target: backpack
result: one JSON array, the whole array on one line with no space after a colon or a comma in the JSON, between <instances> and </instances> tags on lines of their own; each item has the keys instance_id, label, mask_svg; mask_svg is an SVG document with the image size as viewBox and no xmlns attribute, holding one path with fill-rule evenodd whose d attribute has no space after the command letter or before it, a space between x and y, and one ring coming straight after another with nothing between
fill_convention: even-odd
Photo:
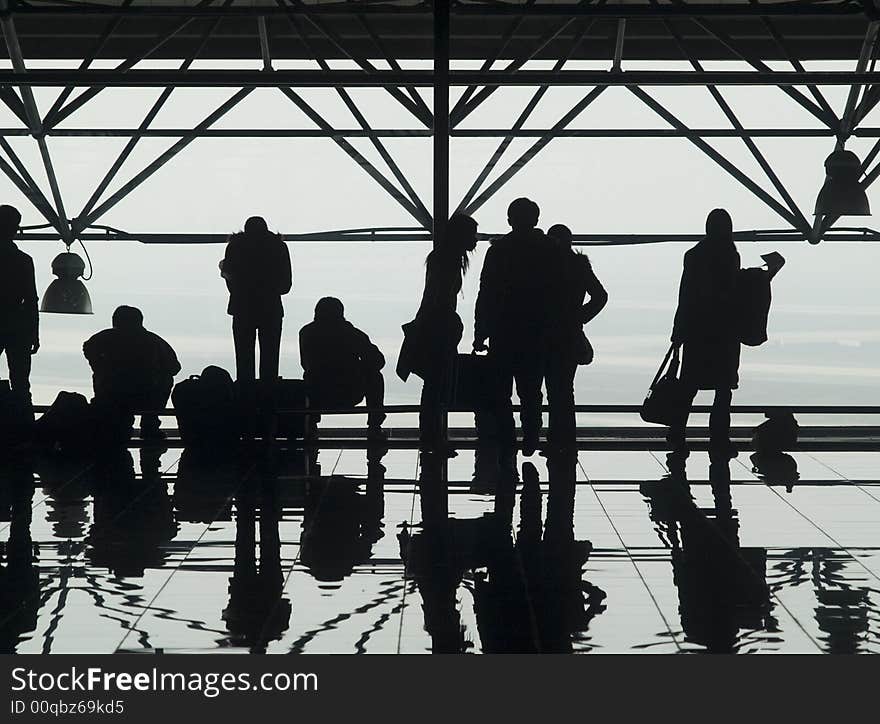
<instances>
[{"instance_id":1,"label":"backpack","mask_svg":"<svg viewBox=\"0 0 880 724\"><path fill-rule=\"evenodd\" d=\"M220 448L239 441L241 426L241 412L234 382L226 370L213 365L205 368L200 375L193 375L177 384L172 391L171 399L177 418L181 439L187 448Z\"/></svg>"}]
</instances>

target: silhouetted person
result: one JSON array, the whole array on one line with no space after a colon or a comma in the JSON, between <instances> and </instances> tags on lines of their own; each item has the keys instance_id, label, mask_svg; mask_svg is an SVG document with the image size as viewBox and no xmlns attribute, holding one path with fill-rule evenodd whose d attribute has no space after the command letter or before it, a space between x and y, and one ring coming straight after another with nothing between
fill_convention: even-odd
<instances>
[{"instance_id":1,"label":"silhouetted person","mask_svg":"<svg viewBox=\"0 0 880 724\"><path fill-rule=\"evenodd\" d=\"M239 381L247 382L256 380L255 345L258 338L260 350L259 379L272 382L278 378L283 312L281 297L290 291L292 283L291 263L288 249L280 235L270 232L263 217L254 216L246 221L244 231L231 236L223 259L220 264L221 274L226 281L230 296L227 312L233 317L233 333L236 363L236 376Z\"/></svg>"},{"instance_id":2,"label":"silhouetted person","mask_svg":"<svg viewBox=\"0 0 880 724\"><path fill-rule=\"evenodd\" d=\"M424 380L421 396L419 422L421 447L423 451L435 451L446 446L444 412L450 404L457 350L463 331L463 324L457 312L457 301L469 263L469 256L476 246L477 222L467 215L455 214L450 218L445 239L430 252L426 260L426 272L424 292L415 321L420 330L421 355L424 361L421 372Z\"/></svg>"},{"instance_id":3,"label":"silhouetted person","mask_svg":"<svg viewBox=\"0 0 880 724\"><path fill-rule=\"evenodd\" d=\"M83 352L92 369L95 403L114 408L127 414L135 414L148 410L151 414L141 414L141 432L144 437L161 437L159 416L153 411L165 409L173 386L173 379L181 368L173 348L158 335L143 328L143 313L135 307L121 306L114 311L111 328L96 333L83 344Z\"/></svg>"},{"instance_id":4,"label":"silhouetted person","mask_svg":"<svg viewBox=\"0 0 880 724\"><path fill-rule=\"evenodd\" d=\"M537 228L539 209L536 203L526 198L513 200L508 209L508 218L512 231L503 237L493 241L484 259L475 313L474 350L483 350L487 339L498 377L498 422L500 443L512 453L515 445L515 430L511 399L514 380L521 406L522 448L525 455L532 455L537 448L542 422L541 418L543 363L547 339L547 313L551 295L553 264L544 233Z\"/></svg>"},{"instance_id":5,"label":"silhouetted person","mask_svg":"<svg viewBox=\"0 0 880 724\"><path fill-rule=\"evenodd\" d=\"M740 265L740 257L734 243L731 217L724 209L714 209L706 219L706 237L685 254L677 309L671 338L677 356L680 346L683 352L681 378L687 387L690 403L679 424L670 429L668 439L675 450L686 454L685 432L690 405L698 390L714 390L715 394L710 419L710 450L720 458L736 456L736 451L730 440L730 411L733 389L738 388L738 372L740 356L740 345L736 314L736 286Z\"/></svg>"},{"instance_id":6,"label":"silhouetted person","mask_svg":"<svg viewBox=\"0 0 880 724\"><path fill-rule=\"evenodd\" d=\"M5 351L8 368L11 390L22 402L31 405L30 385L31 357L39 350L38 300L33 262L30 256L18 249L13 240L21 221L21 215L17 209L8 205L0 205L0 268L3 278L0 288L0 355Z\"/></svg>"},{"instance_id":7,"label":"silhouetted person","mask_svg":"<svg viewBox=\"0 0 880 724\"><path fill-rule=\"evenodd\" d=\"M566 447L575 444L576 430L574 384L578 364L588 364L592 359L592 351L583 330L584 326L600 313L608 301L607 293L593 272L588 256L572 250L572 233L568 227L560 224L551 227L546 234L554 247L556 268L554 279L555 298L553 302L545 376L549 408L549 423L548 442L554 447ZM589 302L583 302L589 294Z\"/></svg>"},{"instance_id":8,"label":"silhouetted person","mask_svg":"<svg viewBox=\"0 0 880 724\"><path fill-rule=\"evenodd\" d=\"M365 399L369 408L382 408L384 404L384 379L381 371L385 364L384 355L365 333L345 319L343 303L334 297L324 297L316 303L314 321L304 326L299 335L301 360L310 408L342 408L353 407ZM374 409L368 413L368 437L375 440L384 437L381 425L387 415L380 409Z\"/></svg>"}]
</instances>

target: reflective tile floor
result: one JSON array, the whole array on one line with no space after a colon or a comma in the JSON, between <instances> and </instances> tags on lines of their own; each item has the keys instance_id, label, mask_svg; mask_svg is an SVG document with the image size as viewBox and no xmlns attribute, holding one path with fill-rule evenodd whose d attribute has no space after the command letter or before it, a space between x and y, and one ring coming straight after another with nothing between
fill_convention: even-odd
<instances>
[{"instance_id":1,"label":"reflective tile floor","mask_svg":"<svg viewBox=\"0 0 880 724\"><path fill-rule=\"evenodd\" d=\"M516 477L483 472L472 450L445 462L408 450L321 450L312 461L277 456L269 462L220 461L187 452L141 449L89 464L37 458L3 463L0 491L0 652L409 653L566 652L657 653L700 652L773 653L880 652L880 452L802 453L755 465L745 452L728 464L711 463L705 453L693 453L685 464L655 453L590 451L520 462Z\"/></svg>"}]
</instances>

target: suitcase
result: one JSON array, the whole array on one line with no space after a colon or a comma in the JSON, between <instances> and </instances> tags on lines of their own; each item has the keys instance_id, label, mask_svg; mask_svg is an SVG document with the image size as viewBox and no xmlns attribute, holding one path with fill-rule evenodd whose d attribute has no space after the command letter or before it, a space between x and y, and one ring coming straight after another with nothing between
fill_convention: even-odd
<instances>
[{"instance_id":1,"label":"suitcase","mask_svg":"<svg viewBox=\"0 0 880 724\"><path fill-rule=\"evenodd\" d=\"M52 404L34 424L34 439L37 444L64 452L83 451L86 447L91 447L94 428L93 412L88 401L82 394L70 392L60 391Z\"/></svg>"},{"instance_id":2,"label":"suitcase","mask_svg":"<svg viewBox=\"0 0 880 724\"><path fill-rule=\"evenodd\" d=\"M241 410L235 386L228 371L215 366L207 366L200 375L191 376L174 387L171 398L177 417L181 439L186 447L220 449L239 440L241 432Z\"/></svg>"},{"instance_id":3,"label":"suitcase","mask_svg":"<svg viewBox=\"0 0 880 724\"><path fill-rule=\"evenodd\" d=\"M453 390L450 409L458 411L481 412L493 409L497 396L498 385L494 367L490 358L486 355L479 355L472 353L457 355L453 378Z\"/></svg>"},{"instance_id":4,"label":"suitcase","mask_svg":"<svg viewBox=\"0 0 880 724\"><path fill-rule=\"evenodd\" d=\"M304 381L299 379L280 379L275 383L273 400L274 408L278 412L277 435L288 440L303 439L305 435L305 413L301 412L295 413L284 411L288 410L304 410L307 406L307 400L306 387Z\"/></svg>"}]
</instances>

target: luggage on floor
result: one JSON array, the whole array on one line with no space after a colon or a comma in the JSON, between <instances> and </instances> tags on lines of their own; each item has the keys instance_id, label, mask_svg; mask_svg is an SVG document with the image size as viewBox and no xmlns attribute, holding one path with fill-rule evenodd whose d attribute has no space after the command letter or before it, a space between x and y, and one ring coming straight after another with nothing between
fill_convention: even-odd
<instances>
[{"instance_id":1,"label":"luggage on floor","mask_svg":"<svg viewBox=\"0 0 880 724\"><path fill-rule=\"evenodd\" d=\"M72 453L81 452L91 448L94 426L92 410L86 397L79 393L60 391L51 405L34 424L34 439L37 444L60 451Z\"/></svg>"},{"instance_id":2,"label":"luggage on floor","mask_svg":"<svg viewBox=\"0 0 880 724\"><path fill-rule=\"evenodd\" d=\"M208 366L198 375L194 375L176 385L171 396L173 406L176 412L181 439L186 447L203 448L217 448L237 442L241 433L241 410L235 385L228 371L216 366Z\"/></svg>"}]
</instances>

